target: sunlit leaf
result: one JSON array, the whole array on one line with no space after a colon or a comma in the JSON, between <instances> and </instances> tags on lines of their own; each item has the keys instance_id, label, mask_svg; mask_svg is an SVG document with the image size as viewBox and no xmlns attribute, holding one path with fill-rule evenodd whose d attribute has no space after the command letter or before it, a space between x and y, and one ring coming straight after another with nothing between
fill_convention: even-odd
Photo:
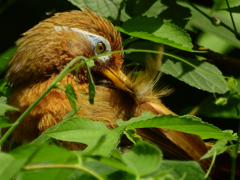
<instances>
[{"instance_id":1,"label":"sunlit leaf","mask_svg":"<svg viewBox=\"0 0 240 180\"><path fill-rule=\"evenodd\" d=\"M155 146L147 142L143 141L139 141L135 146L126 153L122 155L122 157L124 161L130 169L134 171L138 176L142 176L147 175L154 172L160 165L162 158L162 154L160 150ZM144 165L144 166L141 165L145 164Z\"/></svg>"},{"instance_id":2,"label":"sunlit leaf","mask_svg":"<svg viewBox=\"0 0 240 180\"><path fill-rule=\"evenodd\" d=\"M186 63L185 63L174 58L168 57L164 57L163 63L160 69L163 73L169 74L186 83L198 89L204 90L209 92L213 92L222 94L228 91L229 89L227 85L228 84L227 82L222 75L221 71L215 66L206 62L196 61L198 60L192 59L183 59L200 69L195 68Z\"/></svg>"},{"instance_id":3,"label":"sunlit leaf","mask_svg":"<svg viewBox=\"0 0 240 180\"><path fill-rule=\"evenodd\" d=\"M195 116L191 115L178 116L176 115L157 115L159 116L152 115L148 112L144 112L140 117L133 118L128 121L126 121L118 120L117 123L120 127L125 126L127 126L135 128L146 128L155 127L169 129L185 132L187 133L199 135L201 138L205 139L212 138L219 139L223 139L223 138L232 140L235 139L230 133L224 132L218 128L212 125L205 122L201 121L201 119Z\"/></svg>"},{"instance_id":4,"label":"sunlit leaf","mask_svg":"<svg viewBox=\"0 0 240 180\"><path fill-rule=\"evenodd\" d=\"M8 120L8 118L3 116L4 117L0 117L0 130L2 128L9 127L12 125L8 123L9 118Z\"/></svg>"},{"instance_id":5,"label":"sunlit leaf","mask_svg":"<svg viewBox=\"0 0 240 180\"><path fill-rule=\"evenodd\" d=\"M80 142L88 145L88 146L85 151L88 151L92 149L103 135L107 135L106 141L104 141L102 146L101 147L96 153L96 154L100 155L109 155L112 149L115 148L120 141L120 138L122 134L125 127L115 129L110 131L103 122L95 121L93 121L89 119L81 117L73 117L61 122L54 126L50 128L45 132L42 134L61 140L65 141Z\"/></svg>"},{"instance_id":6,"label":"sunlit leaf","mask_svg":"<svg viewBox=\"0 0 240 180\"><path fill-rule=\"evenodd\" d=\"M8 104L0 103L0 114L3 114L8 111L19 111L19 109L9 105Z\"/></svg>"},{"instance_id":7,"label":"sunlit leaf","mask_svg":"<svg viewBox=\"0 0 240 180\"><path fill-rule=\"evenodd\" d=\"M219 140L218 140L206 154L202 157L201 156L201 160L204 159L210 158L214 156L215 155L213 154L218 155L224 152L229 148L226 146L228 142L229 141L225 139L221 139Z\"/></svg>"},{"instance_id":8,"label":"sunlit leaf","mask_svg":"<svg viewBox=\"0 0 240 180\"><path fill-rule=\"evenodd\" d=\"M190 36L184 30L177 26L168 22L164 22L163 19L159 18L137 17L135 17L123 23L122 27L117 27L118 30L122 32L131 36L140 38L148 40L155 42L164 44L183 50L189 51L193 51L192 49L193 45L192 45Z\"/></svg>"},{"instance_id":9,"label":"sunlit leaf","mask_svg":"<svg viewBox=\"0 0 240 180\"><path fill-rule=\"evenodd\" d=\"M187 180L203 180L205 175L205 173L204 171L198 163L194 161L179 161L163 160L161 165L158 171L161 172L167 171L167 173L165 175L166 177L171 176L174 180L178 180L182 179Z\"/></svg>"},{"instance_id":10,"label":"sunlit leaf","mask_svg":"<svg viewBox=\"0 0 240 180\"><path fill-rule=\"evenodd\" d=\"M15 150L10 154L0 153L0 168L1 166L0 173L0 179L7 180L11 180L15 178L20 171L24 166L32 157L38 150L40 148L37 146L27 146L27 149L25 145L25 147L21 147Z\"/></svg>"}]
</instances>

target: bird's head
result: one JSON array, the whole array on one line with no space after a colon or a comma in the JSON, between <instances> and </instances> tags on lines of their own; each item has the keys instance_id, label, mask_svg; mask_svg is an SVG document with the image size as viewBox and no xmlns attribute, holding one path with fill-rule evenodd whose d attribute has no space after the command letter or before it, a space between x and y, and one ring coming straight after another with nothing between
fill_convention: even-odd
<instances>
[{"instance_id":1,"label":"bird's head","mask_svg":"<svg viewBox=\"0 0 240 180\"><path fill-rule=\"evenodd\" d=\"M86 8L82 8L82 11L75 11L60 13L39 23L31 29L24 33L22 38L17 41L17 43L20 47L9 62L9 68L6 75L9 78L10 82L16 85L23 85L27 82L31 84L48 79L50 76L58 74L68 63L78 56L83 56L88 58L109 52L114 51L122 50L120 34L109 21L103 18L97 14L91 11ZM126 91L129 85L128 84L130 81L121 70L123 59L123 53L114 54L103 56L95 59L95 66L91 68L92 73L97 74L111 81L117 87ZM86 68L81 67L78 79L80 83L88 82L88 78L86 72Z\"/></svg>"}]
</instances>

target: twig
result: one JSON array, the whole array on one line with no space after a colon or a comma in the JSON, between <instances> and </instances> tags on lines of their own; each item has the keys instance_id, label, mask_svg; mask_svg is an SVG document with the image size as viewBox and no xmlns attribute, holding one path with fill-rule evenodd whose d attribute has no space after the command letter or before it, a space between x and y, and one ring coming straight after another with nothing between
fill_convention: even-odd
<instances>
[{"instance_id":1,"label":"twig","mask_svg":"<svg viewBox=\"0 0 240 180\"><path fill-rule=\"evenodd\" d=\"M231 12L228 0L226 0L226 4L227 4L230 15L231 19L235 32L236 35L237 33L237 36L235 37L239 38L239 34L238 34L236 26Z\"/></svg>"},{"instance_id":2,"label":"twig","mask_svg":"<svg viewBox=\"0 0 240 180\"><path fill-rule=\"evenodd\" d=\"M207 51L207 53L201 54L200 55L208 59L204 60L210 63L215 65L221 69L233 69L239 71L240 71L240 60L232 57L220 54L209 49L202 47L197 48L200 50Z\"/></svg>"},{"instance_id":3,"label":"twig","mask_svg":"<svg viewBox=\"0 0 240 180\"><path fill-rule=\"evenodd\" d=\"M236 144L232 157L232 165L231 176L231 180L234 180L235 176L236 163L237 161L238 150L240 139L240 122L239 124L238 131L237 135L238 133L238 138Z\"/></svg>"},{"instance_id":4,"label":"twig","mask_svg":"<svg viewBox=\"0 0 240 180\"><path fill-rule=\"evenodd\" d=\"M216 26L215 21L212 17L209 16L205 13L192 3L187 0L185 0L187 3L200 13L204 16L211 21L212 24ZM234 34L238 40L239 38L240 40L239 36L240 38L240 35L234 30L224 23L225 22L219 21L221 22L217 24L217 26L222 26Z\"/></svg>"}]
</instances>

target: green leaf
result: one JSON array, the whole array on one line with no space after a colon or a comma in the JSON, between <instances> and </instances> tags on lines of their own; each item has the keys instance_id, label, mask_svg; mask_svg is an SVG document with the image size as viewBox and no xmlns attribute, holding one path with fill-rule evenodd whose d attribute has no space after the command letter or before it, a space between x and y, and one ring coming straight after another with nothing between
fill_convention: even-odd
<instances>
[{"instance_id":1,"label":"green leaf","mask_svg":"<svg viewBox=\"0 0 240 180\"><path fill-rule=\"evenodd\" d=\"M205 173L204 171L198 163L194 161L179 161L163 160L161 165L159 169L158 170L159 174L162 175L159 173L166 171L164 172L169 172L164 176L168 177L169 176L173 178L171 179L178 180L182 179L187 180L204 180ZM160 177L162 177L161 175Z\"/></svg>"},{"instance_id":2,"label":"green leaf","mask_svg":"<svg viewBox=\"0 0 240 180\"><path fill-rule=\"evenodd\" d=\"M3 128L12 126L12 124L9 124L8 121L9 119L8 118L3 116L4 117L0 117L0 129Z\"/></svg>"},{"instance_id":3,"label":"green leaf","mask_svg":"<svg viewBox=\"0 0 240 180\"><path fill-rule=\"evenodd\" d=\"M211 12L212 12L218 9L221 4L222 4L223 0L213 0L214 3L212 7Z\"/></svg>"},{"instance_id":4,"label":"green leaf","mask_svg":"<svg viewBox=\"0 0 240 180\"><path fill-rule=\"evenodd\" d=\"M130 141L131 141L135 144L139 141L143 140L142 139L141 136L137 135L136 133L136 129L135 128L127 127L125 131L124 132L124 133Z\"/></svg>"},{"instance_id":5,"label":"green leaf","mask_svg":"<svg viewBox=\"0 0 240 180\"><path fill-rule=\"evenodd\" d=\"M95 66L94 60L89 60L91 61L87 61L86 63L90 68Z\"/></svg>"},{"instance_id":6,"label":"green leaf","mask_svg":"<svg viewBox=\"0 0 240 180\"><path fill-rule=\"evenodd\" d=\"M94 172L102 177L102 179L107 180L115 180L119 179L136 180L136 177L133 175L129 173L127 173L123 171L118 171L120 170L114 167L115 166L108 165L104 163L97 161L93 161L89 162L86 162L83 164L85 168L90 170ZM81 179L94 180L96 180L96 178L87 178L80 177L75 180ZM114 162L116 162L115 160Z\"/></svg>"},{"instance_id":7,"label":"green leaf","mask_svg":"<svg viewBox=\"0 0 240 180\"><path fill-rule=\"evenodd\" d=\"M53 138L50 137L46 135L42 134L40 136L35 139L35 140L31 142L31 144L40 145L51 142L52 141L54 141ZM72 117L76 114L75 110L70 111L67 115L66 115L62 121L66 121L67 119ZM77 108L77 112L79 111L81 107L79 105ZM48 128L45 132L46 134L49 130ZM50 129L51 132L51 127Z\"/></svg>"},{"instance_id":8,"label":"green leaf","mask_svg":"<svg viewBox=\"0 0 240 180\"><path fill-rule=\"evenodd\" d=\"M192 17L190 18L188 23L186 27L187 30L190 30L196 32L196 29L198 29L204 32L212 33L213 34L220 37L228 43L232 45L233 46L240 48L240 44L238 39L236 38L234 34L227 29L221 26L214 26L211 21L204 16L185 2L178 2L178 4L183 5L181 6L187 7L192 10L191 11ZM214 12L212 15L212 17L216 17L226 24L228 26L233 29L233 26L231 21L229 17L229 13L226 17L226 13L217 11L219 12ZM205 13L210 15L211 9L205 7L199 6L195 4L195 6L196 6ZM237 23L239 20L239 18L238 17L234 17L234 19ZM240 29L240 24L236 23L236 28L239 29Z\"/></svg>"},{"instance_id":9,"label":"green leaf","mask_svg":"<svg viewBox=\"0 0 240 180\"><path fill-rule=\"evenodd\" d=\"M119 160L112 158L101 156L91 156L90 158L98 161L111 166L121 170L124 171L128 172L129 173L134 174L134 171L128 168L124 163L119 161Z\"/></svg>"},{"instance_id":10,"label":"green leaf","mask_svg":"<svg viewBox=\"0 0 240 180\"><path fill-rule=\"evenodd\" d=\"M193 46L191 42L190 36L182 29L175 25L168 22L164 22L163 19L159 18L137 17L135 17L123 23L122 27L117 27L118 30L122 32L131 36L140 38L148 40L159 43L165 44L179 49L188 51L193 52L192 48Z\"/></svg>"},{"instance_id":11,"label":"green leaf","mask_svg":"<svg viewBox=\"0 0 240 180\"><path fill-rule=\"evenodd\" d=\"M14 46L10 48L1 54L0 55L0 75L6 70L7 66L7 64L10 59L16 51L18 47L19 46Z\"/></svg>"},{"instance_id":12,"label":"green leaf","mask_svg":"<svg viewBox=\"0 0 240 180\"><path fill-rule=\"evenodd\" d=\"M19 109L9 105L2 103L0 103L0 114L3 114L8 111L19 111Z\"/></svg>"},{"instance_id":13,"label":"green leaf","mask_svg":"<svg viewBox=\"0 0 240 180\"><path fill-rule=\"evenodd\" d=\"M84 6L98 14L102 16L102 17L116 19L118 15L118 11L123 0L99 0L91 1L73 0L67 0L69 1L74 5L78 7L80 9Z\"/></svg>"},{"instance_id":14,"label":"green leaf","mask_svg":"<svg viewBox=\"0 0 240 180\"><path fill-rule=\"evenodd\" d=\"M213 102L215 101L209 101L209 102L204 104L204 106L201 106L201 107L198 112L198 115L201 116L206 117L223 118L230 118L239 119L238 112L236 108L240 109L240 101L238 100L232 101L235 99L230 99L230 101L224 106L218 106Z\"/></svg>"},{"instance_id":15,"label":"green leaf","mask_svg":"<svg viewBox=\"0 0 240 180\"><path fill-rule=\"evenodd\" d=\"M120 141L120 138L123 132L125 127L117 128L110 131L103 122L95 121L93 121L89 119L81 117L73 117L61 122L45 131L43 134L57 139L65 141L80 142L88 145L88 147L83 151L90 151L97 144L99 140L102 136L107 135L106 141L105 141L101 147L96 153L98 155L109 155L112 149L115 148Z\"/></svg>"},{"instance_id":16,"label":"green leaf","mask_svg":"<svg viewBox=\"0 0 240 180\"><path fill-rule=\"evenodd\" d=\"M173 58L164 56L163 64L160 68L161 71L167 74L169 74L186 83L198 89L204 90L209 92L213 92L223 94L229 90L227 81L223 77L221 72L217 67L206 62L196 61L198 60L192 59L183 59L187 62L188 62L204 71L201 71L193 67L186 63L185 63Z\"/></svg>"},{"instance_id":17,"label":"green leaf","mask_svg":"<svg viewBox=\"0 0 240 180\"><path fill-rule=\"evenodd\" d=\"M9 167L13 165L11 164L13 164L15 160L11 155L4 153L1 152L0 155L0 175L1 179L8 180L10 180L14 178L16 174L13 174L13 172L9 172ZM18 169L19 171L19 168ZM15 169L14 170L15 172Z\"/></svg>"},{"instance_id":18,"label":"green leaf","mask_svg":"<svg viewBox=\"0 0 240 180\"><path fill-rule=\"evenodd\" d=\"M38 166L51 165L54 167L55 163L57 165L62 164L60 165L71 164L75 164L78 162L77 157L75 154L70 151L66 150L66 149L55 146L51 146L47 145L49 146L43 146L35 155L28 164L27 166L29 167L33 167L36 165ZM48 180L54 180L52 179L64 180L76 170L73 168L46 168L42 168L38 168L29 170L22 171L17 178L17 180L43 180L41 179Z\"/></svg>"},{"instance_id":19,"label":"green leaf","mask_svg":"<svg viewBox=\"0 0 240 180\"><path fill-rule=\"evenodd\" d=\"M197 135L204 139L212 138L217 139L226 139L233 140L236 138L231 135L231 133L225 132L214 126L205 122L201 121L201 119L195 116L191 115L178 116L174 115L157 115L159 116L152 115L148 112L144 112L141 117L132 118L128 121L117 120L117 124L121 127L125 127L124 126L136 128L145 128L156 127L161 128L170 129Z\"/></svg>"},{"instance_id":20,"label":"green leaf","mask_svg":"<svg viewBox=\"0 0 240 180\"><path fill-rule=\"evenodd\" d=\"M94 99L96 92L95 84L94 83L91 72L90 71L88 64L86 62L85 67L86 67L89 81L89 100L90 104L94 104Z\"/></svg>"},{"instance_id":21,"label":"green leaf","mask_svg":"<svg viewBox=\"0 0 240 180\"><path fill-rule=\"evenodd\" d=\"M213 157L213 156L221 154L227 150L229 148L225 145L227 145L228 141L227 139L222 139L218 140L206 154L202 157L201 157L200 161L201 160Z\"/></svg>"},{"instance_id":22,"label":"green leaf","mask_svg":"<svg viewBox=\"0 0 240 180\"><path fill-rule=\"evenodd\" d=\"M223 106L227 104L228 100L229 99L225 97L222 97L218 98L215 102L216 105L222 105Z\"/></svg>"},{"instance_id":23,"label":"green leaf","mask_svg":"<svg viewBox=\"0 0 240 180\"><path fill-rule=\"evenodd\" d=\"M168 0L163 0L160 2L164 4L159 8L161 10L161 14L159 14L160 17L171 22L172 23L177 25L182 28L186 28L185 27L188 22L190 17L191 17L191 13L189 8L186 8L180 5L179 6L179 2L174 0L166 1Z\"/></svg>"},{"instance_id":24,"label":"green leaf","mask_svg":"<svg viewBox=\"0 0 240 180\"><path fill-rule=\"evenodd\" d=\"M122 155L122 157L125 163L127 164L128 168L135 172L136 175L141 177L149 174L154 172L159 167L162 160L162 154L158 147L156 146L155 146L145 141L139 141L134 147L127 152L126 153Z\"/></svg>"},{"instance_id":25,"label":"green leaf","mask_svg":"<svg viewBox=\"0 0 240 180\"><path fill-rule=\"evenodd\" d=\"M226 8L227 9L222 9L220 10L225 10L232 13L240 13L240 5L238 6L232 7L228 9Z\"/></svg>"},{"instance_id":26,"label":"green leaf","mask_svg":"<svg viewBox=\"0 0 240 180\"><path fill-rule=\"evenodd\" d=\"M65 92L71 105L75 112L76 114L77 112L76 104L77 98L77 96L71 84L65 84L65 88L66 88Z\"/></svg>"},{"instance_id":27,"label":"green leaf","mask_svg":"<svg viewBox=\"0 0 240 180\"><path fill-rule=\"evenodd\" d=\"M217 52L221 54L227 54L232 50L234 49L234 46L233 46L220 37L214 34L207 32L202 32L198 37L196 43L201 46L205 46L203 47L208 48L215 52Z\"/></svg>"},{"instance_id":28,"label":"green leaf","mask_svg":"<svg viewBox=\"0 0 240 180\"><path fill-rule=\"evenodd\" d=\"M161 13L163 5L160 1L152 0L147 0L149 1L143 0L139 0L136 5L135 5L133 9L134 9L134 12L135 16L143 16L152 17L156 17Z\"/></svg>"},{"instance_id":29,"label":"green leaf","mask_svg":"<svg viewBox=\"0 0 240 180\"><path fill-rule=\"evenodd\" d=\"M76 107L76 111L74 110L70 111L64 118L63 120L65 120L74 116L76 113L77 112L80 110L81 106L77 106L79 107Z\"/></svg>"},{"instance_id":30,"label":"green leaf","mask_svg":"<svg viewBox=\"0 0 240 180\"><path fill-rule=\"evenodd\" d=\"M32 157L39 149L39 147L35 146L25 146L14 150L10 154L0 153L0 179L7 180L11 180L16 177L16 176L24 166Z\"/></svg>"}]
</instances>

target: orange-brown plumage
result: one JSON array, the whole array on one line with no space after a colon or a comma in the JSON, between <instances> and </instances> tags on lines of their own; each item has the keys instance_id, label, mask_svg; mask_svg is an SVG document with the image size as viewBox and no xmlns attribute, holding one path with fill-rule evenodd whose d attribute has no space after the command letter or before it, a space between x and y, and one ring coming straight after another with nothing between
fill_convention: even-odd
<instances>
[{"instance_id":1,"label":"orange-brown plumage","mask_svg":"<svg viewBox=\"0 0 240 180\"><path fill-rule=\"evenodd\" d=\"M120 35L111 23L98 15L83 7L83 11L75 11L59 13L52 17L41 22L25 33L23 37L16 42L21 46L9 62L9 67L6 76L13 85L12 90L12 95L7 103L20 109L20 112L9 112L10 122L14 122L46 89L53 81L65 66L77 56L84 56L88 58L95 56L96 54L93 44L97 38L103 38L109 42L111 51L122 50ZM70 73L60 81L60 86L65 87L66 82L71 84L75 90L78 98L77 105L82 107L77 115L91 119L95 121L103 121L110 129L117 127L116 122L119 119L127 120L133 117L140 116L142 112L146 110L154 114L175 114L164 106L158 98L159 93L153 91L153 84L148 81L153 81L156 74L153 73L145 74L148 78L138 77L135 81L131 80L121 72L123 60L123 53L116 53L106 59L94 59L95 65L91 70L95 82L109 81L109 83L101 83L96 86L96 100L93 106L90 104L85 96L79 92L76 81L75 72ZM32 141L47 129L61 121L72 109L65 93L59 89L52 89L34 108L18 126L9 139L11 142L22 143ZM171 130L152 128L147 129L139 129L137 132L145 139L156 144L162 148L165 155L176 158L200 161L198 159L208 151L201 137ZM88 78L85 67L80 67L77 79L81 90L84 94L88 95ZM71 150L82 150L85 146L79 143L61 142L61 145ZM206 169L209 165L209 160L204 160L199 163ZM6 151L10 147L4 147ZM124 86L120 83L123 82Z\"/></svg>"}]
</instances>

